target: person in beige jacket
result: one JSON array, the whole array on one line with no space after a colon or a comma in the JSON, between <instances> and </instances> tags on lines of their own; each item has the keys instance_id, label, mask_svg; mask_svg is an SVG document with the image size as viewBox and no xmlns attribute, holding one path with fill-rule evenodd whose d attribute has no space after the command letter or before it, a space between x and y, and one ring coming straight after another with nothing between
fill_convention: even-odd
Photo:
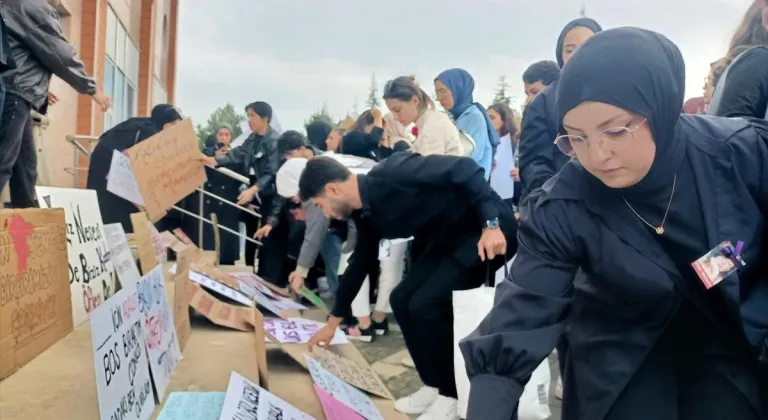
<instances>
[{"instance_id":1,"label":"person in beige jacket","mask_svg":"<svg viewBox=\"0 0 768 420\"><path fill-rule=\"evenodd\" d=\"M390 111L396 120L405 127L415 122L415 128L412 132L415 136L412 146L413 151L422 155L443 155L464 156L458 130L447 114L435 110L433 101L426 92L417 85L412 77L399 77L386 83L383 93L383 96Z\"/></svg>"}]
</instances>

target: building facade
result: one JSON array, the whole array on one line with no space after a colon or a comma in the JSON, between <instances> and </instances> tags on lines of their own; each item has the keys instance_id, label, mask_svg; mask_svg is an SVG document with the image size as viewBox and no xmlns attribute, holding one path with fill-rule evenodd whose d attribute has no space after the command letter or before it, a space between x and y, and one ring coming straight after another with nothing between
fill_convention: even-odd
<instances>
[{"instance_id":1,"label":"building facade","mask_svg":"<svg viewBox=\"0 0 768 420\"><path fill-rule=\"evenodd\" d=\"M84 187L87 174L88 159L66 140L67 136L98 137L106 130L131 117L149 115L153 106L160 103L173 103L175 95L178 6L178 0L51 0L58 7L65 36L75 47L89 74L95 78L98 89L113 98L113 107L106 113L102 113L89 96L79 95L64 82L54 77L49 90L59 97L59 102L50 108L48 114L49 124L44 133L44 141L37 145L41 151L51 179L46 184L62 187Z\"/></svg>"}]
</instances>

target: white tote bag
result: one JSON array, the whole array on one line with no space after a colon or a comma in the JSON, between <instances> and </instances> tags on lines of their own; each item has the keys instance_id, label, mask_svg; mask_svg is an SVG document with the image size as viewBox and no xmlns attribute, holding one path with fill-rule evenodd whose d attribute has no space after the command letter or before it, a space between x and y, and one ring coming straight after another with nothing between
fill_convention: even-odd
<instances>
[{"instance_id":1,"label":"white tote bag","mask_svg":"<svg viewBox=\"0 0 768 420\"><path fill-rule=\"evenodd\" d=\"M495 288L483 286L475 289L453 292L454 330L454 367L458 398L458 412L461 418L466 418L470 388L470 384L466 371L464 358L458 346L459 341L474 331L489 312L493 306ZM550 373L548 360L545 359L533 373L519 400L518 411L518 420L547 420L551 414L549 406ZM504 267L499 269L503 277ZM499 272L495 277L499 278Z\"/></svg>"}]
</instances>

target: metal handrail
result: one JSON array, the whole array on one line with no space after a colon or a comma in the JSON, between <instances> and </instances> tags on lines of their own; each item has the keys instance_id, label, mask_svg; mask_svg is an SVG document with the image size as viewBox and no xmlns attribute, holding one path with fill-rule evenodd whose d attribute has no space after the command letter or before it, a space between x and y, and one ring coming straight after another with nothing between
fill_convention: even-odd
<instances>
[{"instance_id":1,"label":"metal handrail","mask_svg":"<svg viewBox=\"0 0 768 420\"><path fill-rule=\"evenodd\" d=\"M90 160L90 156L93 150L94 145L99 139L99 137L86 135L69 134L65 137L67 141L77 148L75 149L84 155ZM73 176L74 189L79 187L79 175L80 171L89 169L86 167L78 167L78 154L75 152L73 167L64 169ZM87 142L87 148L82 145L81 142Z\"/></svg>"}]
</instances>

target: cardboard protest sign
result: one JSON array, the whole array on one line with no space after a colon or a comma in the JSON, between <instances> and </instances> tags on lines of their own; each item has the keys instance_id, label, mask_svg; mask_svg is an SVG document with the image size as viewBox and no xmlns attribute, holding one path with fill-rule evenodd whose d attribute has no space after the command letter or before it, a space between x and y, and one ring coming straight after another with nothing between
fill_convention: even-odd
<instances>
[{"instance_id":1,"label":"cardboard protest sign","mask_svg":"<svg viewBox=\"0 0 768 420\"><path fill-rule=\"evenodd\" d=\"M145 339L149 360L149 364L156 392L157 401L162 403L172 373L178 365L181 359L181 351L175 331L172 311L167 299L162 271L162 267L158 266L149 273L141 278L137 286L139 310L143 315L145 320Z\"/></svg>"},{"instance_id":2,"label":"cardboard protest sign","mask_svg":"<svg viewBox=\"0 0 768 420\"><path fill-rule=\"evenodd\" d=\"M142 274L146 274L156 267L159 263L156 251L153 244L151 232L149 226L150 224L145 213L134 213L130 215L134 233L134 238L138 251Z\"/></svg>"},{"instance_id":3,"label":"cardboard protest sign","mask_svg":"<svg viewBox=\"0 0 768 420\"><path fill-rule=\"evenodd\" d=\"M311 357L305 355L307 363L308 369L316 386L344 405L350 408L355 412L367 420L384 420L378 409L373 402L367 395L356 388L348 384L329 371L322 367L322 365ZM318 395L321 399L325 396Z\"/></svg>"},{"instance_id":4,"label":"cardboard protest sign","mask_svg":"<svg viewBox=\"0 0 768 420\"><path fill-rule=\"evenodd\" d=\"M194 242L179 228L177 228L173 230L173 234L182 242L187 245L194 246L195 246Z\"/></svg>"},{"instance_id":5,"label":"cardboard protest sign","mask_svg":"<svg viewBox=\"0 0 768 420\"><path fill-rule=\"evenodd\" d=\"M191 332L191 327L189 315L189 298L186 291L186 286L188 282L188 272L192 253L192 249L186 249L177 255L179 272L174 276L174 323L180 348L183 352Z\"/></svg>"},{"instance_id":6,"label":"cardboard protest sign","mask_svg":"<svg viewBox=\"0 0 768 420\"><path fill-rule=\"evenodd\" d=\"M145 350L145 319L141 312L136 282L125 285L123 289L102 305L94 310L90 322L100 419L118 419L145 420L151 417L154 407L153 393L147 356Z\"/></svg>"},{"instance_id":7,"label":"cardboard protest sign","mask_svg":"<svg viewBox=\"0 0 768 420\"><path fill-rule=\"evenodd\" d=\"M116 223L105 225L104 228L107 242L118 278L122 284L138 282L141 277L126 236L122 224Z\"/></svg>"},{"instance_id":8,"label":"cardboard protest sign","mask_svg":"<svg viewBox=\"0 0 768 420\"><path fill-rule=\"evenodd\" d=\"M193 192L207 180L203 163L196 159L200 154L197 142L197 138L191 120L187 119L133 146L126 151L131 162L131 166L144 201L145 208L150 220L155 222L162 218L170 208L182 199Z\"/></svg>"},{"instance_id":9,"label":"cardboard protest sign","mask_svg":"<svg viewBox=\"0 0 768 420\"><path fill-rule=\"evenodd\" d=\"M271 420L275 419L288 420L314 420L312 417L302 412L283 400L256 385L236 372L232 372L227 390L224 404L219 420Z\"/></svg>"},{"instance_id":10,"label":"cardboard protest sign","mask_svg":"<svg viewBox=\"0 0 768 420\"><path fill-rule=\"evenodd\" d=\"M243 293L228 286L218 281L213 279L207 275L197 272L195 264L193 264L189 272L189 280L230 299L247 306L253 306L254 304L252 300Z\"/></svg>"},{"instance_id":11,"label":"cardboard protest sign","mask_svg":"<svg viewBox=\"0 0 768 420\"><path fill-rule=\"evenodd\" d=\"M116 285L114 268L107 243L96 193L92 190L68 189L37 186L36 190L40 206L47 208L65 208L66 225L73 320L76 327L88 319L90 313L115 293Z\"/></svg>"},{"instance_id":12,"label":"cardboard protest sign","mask_svg":"<svg viewBox=\"0 0 768 420\"><path fill-rule=\"evenodd\" d=\"M285 289L278 287L271 283L263 279L257 275L253 273L245 272L233 272L228 274L232 277L236 278L239 280L244 281L248 284L254 287L258 287L263 286L269 289L273 293L285 297L291 297L291 292L286 287ZM270 294L262 290L262 293L265 293L269 295Z\"/></svg>"},{"instance_id":13,"label":"cardboard protest sign","mask_svg":"<svg viewBox=\"0 0 768 420\"><path fill-rule=\"evenodd\" d=\"M259 377L260 383L265 389L269 389L268 380L267 354L265 345L267 338L263 325L264 318L262 313L258 309L254 308L253 312L254 316L254 326L257 366L259 373Z\"/></svg>"},{"instance_id":14,"label":"cardboard protest sign","mask_svg":"<svg viewBox=\"0 0 768 420\"><path fill-rule=\"evenodd\" d=\"M5 209L0 212L0 379L5 378L73 330L72 307L68 270L65 212L61 209L31 209L23 210Z\"/></svg>"},{"instance_id":15,"label":"cardboard protest sign","mask_svg":"<svg viewBox=\"0 0 768 420\"><path fill-rule=\"evenodd\" d=\"M189 305L206 317L212 322L218 325L242 331L251 331L253 319L252 308L237 306L222 302L218 299L206 291L199 285L192 282L187 282L187 295L189 299Z\"/></svg>"},{"instance_id":16,"label":"cardboard protest sign","mask_svg":"<svg viewBox=\"0 0 768 420\"><path fill-rule=\"evenodd\" d=\"M358 388L378 396L389 399L394 399L391 393L374 370L368 365L362 365L336 354L329 350L316 347L313 352L313 358L322 365L321 366L346 382Z\"/></svg>"},{"instance_id":17,"label":"cardboard protest sign","mask_svg":"<svg viewBox=\"0 0 768 420\"><path fill-rule=\"evenodd\" d=\"M107 180L107 191L108 191L128 201L133 203L137 206L144 206L144 202L142 197L132 169L130 159L123 153L114 149Z\"/></svg>"},{"instance_id":18,"label":"cardboard protest sign","mask_svg":"<svg viewBox=\"0 0 768 420\"><path fill-rule=\"evenodd\" d=\"M325 325L319 322L300 318L279 319L275 318L265 318L263 324L265 331L270 333L274 337L282 344L305 344ZM334 336L329 344L332 345L344 344L348 343L347 337L341 330L337 328Z\"/></svg>"}]
</instances>

